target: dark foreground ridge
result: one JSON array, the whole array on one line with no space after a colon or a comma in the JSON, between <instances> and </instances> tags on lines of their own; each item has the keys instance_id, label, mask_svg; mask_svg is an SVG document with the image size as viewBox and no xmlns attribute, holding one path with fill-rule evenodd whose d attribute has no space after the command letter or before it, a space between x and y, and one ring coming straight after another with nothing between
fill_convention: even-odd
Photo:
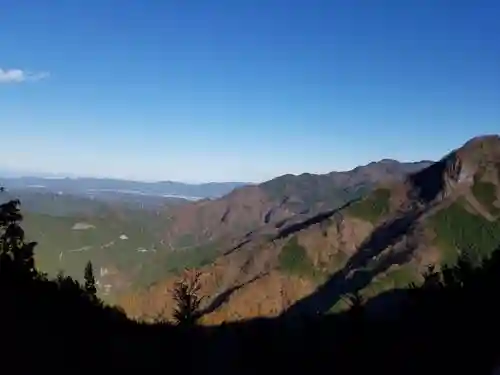
<instances>
[{"instance_id":1,"label":"dark foreground ridge","mask_svg":"<svg viewBox=\"0 0 500 375\"><path fill-rule=\"evenodd\" d=\"M51 281L36 269L33 259L34 243L25 243L18 203L14 201L0 206L0 322L1 336L0 373L5 374L37 374L118 373L227 374L235 375L268 373L339 374L490 374L497 363L500 308L500 251L477 267L462 258L455 267L436 272L430 269L422 285L385 294L365 303L356 296L350 296L352 307L347 313L288 318L260 319L209 327L197 326L192 316L185 320L188 324L144 323L129 320L121 310L104 305L96 296L91 264L86 268L84 285L62 275ZM390 315L369 315L367 305L398 296L400 302ZM197 303L189 300L186 306Z\"/></svg>"}]
</instances>

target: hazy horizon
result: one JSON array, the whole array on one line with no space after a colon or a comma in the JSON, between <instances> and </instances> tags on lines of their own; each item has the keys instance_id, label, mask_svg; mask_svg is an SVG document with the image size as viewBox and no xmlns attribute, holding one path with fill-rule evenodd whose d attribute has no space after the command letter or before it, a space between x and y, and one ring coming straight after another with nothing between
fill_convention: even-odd
<instances>
[{"instance_id":1,"label":"hazy horizon","mask_svg":"<svg viewBox=\"0 0 500 375\"><path fill-rule=\"evenodd\" d=\"M119 177L87 175L80 175L72 173L56 172L31 171L27 170L23 171L0 167L0 177L14 178L31 177L49 179L101 179L118 180L147 183L156 183L169 182L189 184L206 184L215 183L238 184L258 184L271 180L253 181L229 181L223 180L217 181L211 180L199 181L163 180L157 180L153 179L147 180L135 179L131 179ZM371 163L378 163L386 160L390 160L402 163L411 163L432 162L435 160L426 159L412 161L414 160L403 161L392 159L382 158L384 159L369 161L363 164L355 166L352 168L341 170L332 170L320 174L325 174L333 172L346 172L351 171L357 167L366 166ZM304 171L297 173L286 173L272 177L272 179L285 175L297 175L312 173L308 171ZM7 175L2 174L7 173Z\"/></svg>"},{"instance_id":2,"label":"hazy horizon","mask_svg":"<svg viewBox=\"0 0 500 375\"><path fill-rule=\"evenodd\" d=\"M261 182L284 174L321 173L346 170L386 158L404 161L435 160L477 135L500 132L500 22L500 2L489 0L454 2L439 0L383 0L379 2L330 0L258 0L247 2L230 0L145 2L118 0L55 3L48 0L24 0L5 4L0 15L0 34L16 36L1 38L0 79L0 124L8 140L0 151L0 168L95 177L146 181L213 182L230 181Z\"/></svg>"}]
</instances>

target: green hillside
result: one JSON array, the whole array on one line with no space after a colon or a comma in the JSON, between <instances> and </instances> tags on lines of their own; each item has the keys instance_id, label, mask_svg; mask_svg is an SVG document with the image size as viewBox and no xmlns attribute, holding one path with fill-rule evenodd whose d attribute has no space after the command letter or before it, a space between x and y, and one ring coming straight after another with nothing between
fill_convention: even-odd
<instances>
[{"instance_id":1,"label":"green hillside","mask_svg":"<svg viewBox=\"0 0 500 375\"><path fill-rule=\"evenodd\" d=\"M379 188L375 190L365 198L352 204L348 209L348 213L352 215L361 219L366 220L374 224L378 221L379 218L388 213L389 213L390 209L389 200L390 200L391 192L389 189Z\"/></svg>"},{"instance_id":2,"label":"green hillside","mask_svg":"<svg viewBox=\"0 0 500 375\"><path fill-rule=\"evenodd\" d=\"M107 213L94 216L58 216L29 212L25 214L23 223L28 240L38 241L36 259L40 270L53 276L62 271L66 274L80 280L82 279L84 266L89 260L93 263L97 279L103 282L115 271L133 288L143 288L167 276L177 274L186 268L203 266L210 263L219 255L220 249L215 243L209 243L184 249L172 247L162 237L169 223L168 217L145 211L122 210L123 212L108 211Z\"/></svg>"},{"instance_id":3,"label":"green hillside","mask_svg":"<svg viewBox=\"0 0 500 375\"><path fill-rule=\"evenodd\" d=\"M448 207L435 214L431 219L431 224L436 234L436 242L443 251L442 263L447 264L453 264L456 260L459 252L467 252L469 256L475 259L480 259L490 255L493 250L500 244L500 219L492 222L481 216L472 213L466 210L464 200L460 199Z\"/></svg>"},{"instance_id":4,"label":"green hillside","mask_svg":"<svg viewBox=\"0 0 500 375\"><path fill-rule=\"evenodd\" d=\"M37 255L37 262L41 270L53 275L62 269L67 274L80 279L83 275L83 267L88 260L92 261L96 269L113 267L128 273L134 273L141 269L141 264L150 262L159 252L164 253L166 249L161 237L162 232L167 224L167 219L139 211L118 215L112 212L106 214L93 217L66 216L62 217L38 213L26 213L24 222L27 238L38 242Z\"/></svg>"}]
</instances>

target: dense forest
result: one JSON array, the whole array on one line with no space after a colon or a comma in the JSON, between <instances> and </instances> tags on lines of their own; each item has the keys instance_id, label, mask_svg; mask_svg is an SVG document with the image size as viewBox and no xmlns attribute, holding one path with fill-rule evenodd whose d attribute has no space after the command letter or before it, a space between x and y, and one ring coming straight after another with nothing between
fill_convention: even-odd
<instances>
[{"instance_id":1,"label":"dense forest","mask_svg":"<svg viewBox=\"0 0 500 375\"><path fill-rule=\"evenodd\" d=\"M438 271L429 268L423 284L384 293L371 300L365 300L356 294L343 297L351 306L347 312L305 317L285 313L277 318L265 318L213 326L196 325L202 314L196 274L179 281L173 291L176 303L175 322L148 323L131 320L118 308L106 305L98 297L91 263L83 270L84 284L62 274L52 279L37 270L34 259L37 243L25 241L19 200L0 205L0 321L2 333L1 373L31 374L45 372L67 374L124 371L187 373L201 373L256 374L264 371L284 373L293 372L343 374L421 374L425 373L456 374L460 373L491 374L499 358L498 348L500 305L497 300L500 289L500 251L494 251L483 260L469 259L474 252L462 251L458 260ZM300 248L292 244L281 260L282 266L292 272L306 268ZM379 311L368 306L383 306Z\"/></svg>"}]
</instances>

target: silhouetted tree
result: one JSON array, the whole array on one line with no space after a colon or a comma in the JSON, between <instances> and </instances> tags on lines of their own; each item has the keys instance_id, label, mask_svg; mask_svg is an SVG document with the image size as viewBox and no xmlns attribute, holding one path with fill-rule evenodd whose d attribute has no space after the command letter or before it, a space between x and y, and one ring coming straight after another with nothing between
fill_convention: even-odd
<instances>
[{"instance_id":1,"label":"silhouetted tree","mask_svg":"<svg viewBox=\"0 0 500 375\"><path fill-rule=\"evenodd\" d=\"M84 288L88 295L93 298L96 298L97 289L96 286L96 281L94 276L93 267L91 261L88 261L85 268L84 273Z\"/></svg>"},{"instance_id":2,"label":"silhouetted tree","mask_svg":"<svg viewBox=\"0 0 500 375\"><path fill-rule=\"evenodd\" d=\"M353 292L342 297L347 303L349 305L348 314L353 318L362 318L364 314L364 309L365 299L360 295L358 291Z\"/></svg>"},{"instance_id":3,"label":"silhouetted tree","mask_svg":"<svg viewBox=\"0 0 500 375\"><path fill-rule=\"evenodd\" d=\"M182 325L194 325L201 316L200 311L200 305L203 299L204 298L197 295L201 286L199 278L201 274L198 272L194 272L186 271L185 276L180 280L176 282L173 291L173 297L176 303L176 307L174 309L173 317L177 324Z\"/></svg>"},{"instance_id":4,"label":"silhouetted tree","mask_svg":"<svg viewBox=\"0 0 500 375\"><path fill-rule=\"evenodd\" d=\"M19 207L20 205L20 200L12 200L0 205L0 270L2 277L6 277L13 281L15 277L17 281L34 279L37 275L34 263L34 248L37 242L32 242L26 243L24 231L19 224L22 219Z\"/></svg>"}]
</instances>

